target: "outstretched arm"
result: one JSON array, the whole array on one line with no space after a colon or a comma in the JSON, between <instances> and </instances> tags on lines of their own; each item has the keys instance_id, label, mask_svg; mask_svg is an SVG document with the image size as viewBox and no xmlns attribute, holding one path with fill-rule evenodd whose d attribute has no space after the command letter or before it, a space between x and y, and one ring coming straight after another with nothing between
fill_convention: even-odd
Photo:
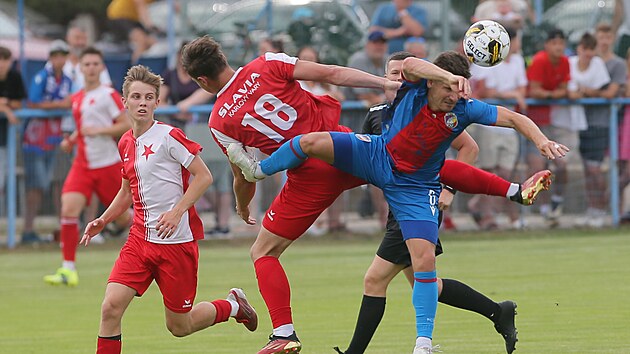
<instances>
[{"instance_id":1,"label":"outstretched arm","mask_svg":"<svg viewBox=\"0 0 630 354\"><path fill-rule=\"evenodd\" d=\"M459 93L460 97L468 99L471 93L471 89L469 81L465 78L461 76L455 75L425 60L412 57L404 59L402 68L405 79L412 82L424 79L441 82L450 85L453 90Z\"/></svg>"},{"instance_id":2,"label":"outstretched arm","mask_svg":"<svg viewBox=\"0 0 630 354\"><path fill-rule=\"evenodd\" d=\"M393 90L397 90L402 85L398 82L389 80L357 69L333 65L326 65L302 60L298 60L295 66L293 75L294 79L299 80L322 82L340 86L370 88L383 89L384 91Z\"/></svg>"},{"instance_id":3,"label":"outstretched arm","mask_svg":"<svg viewBox=\"0 0 630 354\"><path fill-rule=\"evenodd\" d=\"M564 157L569 150L566 146L550 140L544 135L536 124L532 120L525 116L501 106L497 106L497 120L496 125L498 126L514 128L516 130L534 143L541 153L541 154L549 159Z\"/></svg>"}]
</instances>

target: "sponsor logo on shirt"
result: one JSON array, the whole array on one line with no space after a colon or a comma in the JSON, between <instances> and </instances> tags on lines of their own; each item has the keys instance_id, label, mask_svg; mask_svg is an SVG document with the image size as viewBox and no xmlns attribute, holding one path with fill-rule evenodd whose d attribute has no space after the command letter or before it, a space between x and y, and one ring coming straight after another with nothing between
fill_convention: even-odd
<instances>
[{"instance_id":1,"label":"sponsor logo on shirt","mask_svg":"<svg viewBox=\"0 0 630 354\"><path fill-rule=\"evenodd\" d=\"M360 141L367 142L367 143L371 142L371 139L369 135L359 134L355 134L355 135Z\"/></svg>"},{"instance_id":2,"label":"sponsor logo on shirt","mask_svg":"<svg viewBox=\"0 0 630 354\"><path fill-rule=\"evenodd\" d=\"M233 117L236 112L242 107L243 107L248 100L252 94L256 92L260 86L260 83L256 81L261 75L257 73L252 73L249 79L245 80L242 87L237 89L235 93L232 94L232 103L230 104L229 99L220 108L218 113L220 117L224 118L226 114L230 117Z\"/></svg>"},{"instance_id":3,"label":"sponsor logo on shirt","mask_svg":"<svg viewBox=\"0 0 630 354\"><path fill-rule=\"evenodd\" d=\"M448 128L453 129L458 126L458 120L457 116L453 113L451 112L449 112L445 114L444 119L445 123Z\"/></svg>"}]
</instances>

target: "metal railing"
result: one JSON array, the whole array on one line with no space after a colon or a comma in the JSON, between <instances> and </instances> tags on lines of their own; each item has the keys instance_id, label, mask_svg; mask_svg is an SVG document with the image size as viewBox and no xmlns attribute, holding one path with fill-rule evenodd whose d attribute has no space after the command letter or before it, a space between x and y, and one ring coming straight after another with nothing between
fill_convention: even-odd
<instances>
[{"instance_id":1,"label":"metal railing","mask_svg":"<svg viewBox=\"0 0 630 354\"><path fill-rule=\"evenodd\" d=\"M619 159L618 130L618 113L621 106L630 104L630 98L619 98L610 100L598 98L586 98L578 100L547 100L527 99L527 103L531 106L548 105L567 105L571 104L594 105L607 105L611 106L609 137L609 154L610 158L609 183L611 187L610 206L613 226L618 226L620 219L620 209L619 205L620 195L618 187L619 179L617 163ZM17 181L16 174L18 141L16 139L19 127L9 123L7 133L7 179L5 196L7 208L7 242L8 248L14 248L16 243L17 195ZM21 119L32 118L43 119L68 115L70 111L62 110L20 109L15 112L16 116ZM189 108L189 113L193 114L193 121L199 122L201 115L208 116L214 105L200 105ZM342 109L346 111L357 110L367 110L366 104L359 101L348 101L342 103ZM181 111L175 106L159 107L155 114L175 114ZM484 101L492 104L503 105L514 105L517 101L511 100L505 100L485 99Z\"/></svg>"}]
</instances>

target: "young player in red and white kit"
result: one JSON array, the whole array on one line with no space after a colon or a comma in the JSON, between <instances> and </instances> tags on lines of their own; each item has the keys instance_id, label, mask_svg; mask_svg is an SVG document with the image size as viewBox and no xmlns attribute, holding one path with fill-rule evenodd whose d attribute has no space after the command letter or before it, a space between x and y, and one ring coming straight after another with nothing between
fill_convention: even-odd
<instances>
[{"instance_id":1,"label":"young player in red and white kit","mask_svg":"<svg viewBox=\"0 0 630 354\"><path fill-rule=\"evenodd\" d=\"M198 155L202 146L186 138L181 130L154 120L154 112L159 102L159 92L161 77L152 73L145 66L133 66L128 72L123 85L123 102L131 121L132 129L123 135L118 145L119 154L123 161L122 174L122 185L113 202L101 216L87 225L81 243L87 245L92 237L101 231L106 224L125 212L133 204L134 218L128 239L115 263L109 278L104 300L102 304L97 353L106 354L121 352L121 323L123 314L134 296L141 296L155 279L163 296L165 308L166 326L174 336L183 337L233 317L251 331L257 329L257 314L249 304L243 291L237 288L231 289L226 300L203 301L193 305L197 290L198 249L197 240L204 238L202 222L193 205L212 183L212 175Z\"/></svg>"},{"instance_id":2,"label":"young player in red and white kit","mask_svg":"<svg viewBox=\"0 0 630 354\"><path fill-rule=\"evenodd\" d=\"M76 143L77 154L63 186L61 198L61 243L63 262L57 273L43 277L45 282L54 285L77 286L79 281L78 274L75 266L76 252L79 239L79 216L95 192L103 204L107 206L111 203L120 187L121 179L120 171L122 164L118 154L116 139L131 127L123 107L120 95L113 88L100 84L100 74L104 68L102 53L95 48L86 48L80 56L80 66L85 82L84 88L72 96L72 111L77 129L72 135L64 139L61 144L62 149L69 153ZM119 228L127 227L131 219L130 213L123 213L115 222Z\"/></svg>"},{"instance_id":3,"label":"young player in red and white kit","mask_svg":"<svg viewBox=\"0 0 630 354\"><path fill-rule=\"evenodd\" d=\"M182 64L190 76L206 91L217 94L217 101L208 123L214 138L225 152L228 145L234 144L258 148L263 152L269 154L293 137L303 132L328 131L350 132L349 128L339 125L341 105L329 96L316 96L302 89L297 80L324 82L335 85L381 88L391 91L398 89L400 83L350 68L325 65L299 60L282 53L267 53L235 71L230 67L218 43L206 36L192 41L182 50ZM278 258L291 243L303 234L322 212L345 190L366 183L317 159L309 159L299 167L287 171L288 180L266 213L258 236L250 251L254 265L260 292L267 306L273 325L273 333L268 344L260 350L258 354L287 353L299 352L302 346L294 330L290 302L290 288L286 274ZM519 192L519 185L497 178L478 177L474 173L475 167L451 160L442 172L455 182L457 175L470 176L451 186L467 193L485 193L493 195L510 196L509 191ZM246 223L255 225L256 221L249 213L249 204L255 192L255 184L246 181L238 167L232 163L237 212ZM535 196L523 193L523 202L530 203Z\"/></svg>"}]
</instances>

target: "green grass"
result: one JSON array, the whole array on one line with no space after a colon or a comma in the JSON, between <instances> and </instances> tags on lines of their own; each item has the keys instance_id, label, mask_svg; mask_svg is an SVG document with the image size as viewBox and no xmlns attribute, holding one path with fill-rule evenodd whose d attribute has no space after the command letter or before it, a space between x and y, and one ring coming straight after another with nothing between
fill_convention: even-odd
<instances>
[{"instance_id":1,"label":"green grass","mask_svg":"<svg viewBox=\"0 0 630 354\"><path fill-rule=\"evenodd\" d=\"M443 236L446 253L438 258L438 274L442 277L462 280L496 300L512 299L518 302L517 325L520 339L516 353L630 353L630 232L623 230L602 232L560 231L547 235L542 233L448 234ZM34 250L1 251L0 259L0 353L94 353L102 298L108 274L121 244L110 245L81 249L79 253L80 283L78 288L50 287L43 283L42 276L55 270L60 261L60 251L52 247ZM282 258L292 285L294 320L306 354L332 353L333 345L347 346L353 330L362 292L362 278L380 240L376 237L361 238L355 235L349 239L304 239L292 246ZM125 353L254 353L266 342L271 326L264 304L257 290L253 269L248 257L248 242L202 243L201 248L198 301L225 297L230 287L243 286L260 315L260 328L254 335L232 320L182 339L172 337L165 328L162 299L154 284L142 298L134 300L123 320L123 347ZM503 342L488 320L476 314L439 305L434 343L439 343L445 353L505 353ZM410 289L403 277L398 277L390 287L386 315L367 353L411 353L415 338L414 317L410 302Z\"/></svg>"}]
</instances>

